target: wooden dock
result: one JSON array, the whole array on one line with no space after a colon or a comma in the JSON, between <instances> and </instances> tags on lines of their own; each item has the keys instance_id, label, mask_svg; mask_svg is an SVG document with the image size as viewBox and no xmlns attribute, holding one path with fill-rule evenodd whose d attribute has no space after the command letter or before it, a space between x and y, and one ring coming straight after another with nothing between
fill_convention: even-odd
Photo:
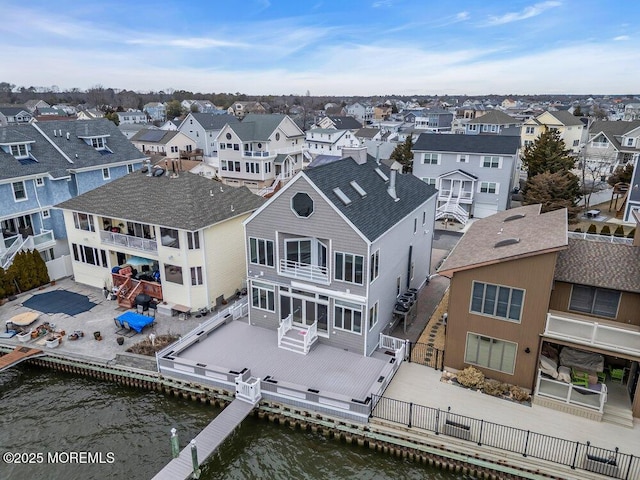
<instances>
[{"instance_id":1,"label":"wooden dock","mask_svg":"<svg viewBox=\"0 0 640 480\"><path fill-rule=\"evenodd\" d=\"M202 464L219 446L248 415L253 410L254 405L246 401L239 399L235 399L206 427L195 438L198 455L198 461ZM180 453L178 457L172 460L157 474L153 478L153 480L178 480L190 478L193 470L191 451L190 445L187 445Z\"/></svg>"},{"instance_id":2,"label":"wooden dock","mask_svg":"<svg viewBox=\"0 0 640 480\"><path fill-rule=\"evenodd\" d=\"M14 350L9 353L5 355L0 357L0 372L5 370L22 362L30 358L44 355L43 351L39 349L35 349L27 347L18 346Z\"/></svg>"}]
</instances>

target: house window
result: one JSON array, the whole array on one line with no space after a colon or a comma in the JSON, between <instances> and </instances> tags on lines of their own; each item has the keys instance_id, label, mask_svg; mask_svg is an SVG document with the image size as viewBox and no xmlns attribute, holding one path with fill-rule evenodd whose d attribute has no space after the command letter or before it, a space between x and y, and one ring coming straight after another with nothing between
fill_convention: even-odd
<instances>
[{"instance_id":1,"label":"house window","mask_svg":"<svg viewBox=\"0 0 640 480\"><path fill-rule=\"evenodd\" d=\"M570 299L569 310L611 318L616 318L620 297L620 292L608 289L578 285L573 285Z\"/></svg>"},{"instance_id":2,"label":"house window","mask_svg":"<svg viewBox=\"0 0 640 480\"><path fill-rule=\"evenodd\" d=\"M25 187L24 182L20 181L18 182L13 182L12 185L14 197L15 201L22 201L27 200L27 196Z\"/></svg>"},{"instance_id":3,"label":"house window","mask_svg":"<svg viewBox=\"0 0 640 480\"><path fill-rule=\"evenodd\" d=\"M93 221L93 217L87 214L75 212L73 212L74 224L76 229L88 231L95 232L95 229Z\"/></svg>"},{"instance_id":4,"label":"house window","mask_svg":"<svg viewBox=\"0 0 640 480\"><path fill-rule=\"evenodd\" d=\"M423 227L426 223L426 211L423 211L422 222Z\"/></svg>"},{"instance_id":5,"label":"house window","mask_svg":"<svg viewBox=\"0 0 640 480\"><path fill-rule=\"evenodd\" d=\"M475 131L473 132L477 131L477 129L478 125L476 124L469 124L468 127L469 131Z\"/></svg>"},{"instance_id":6,"label":"house window","mask_svg":"<svg viewBox=\"0 0 640 480\"><path fill-rule=\"evenodd\" d=\"M465 354L465 363L475 365L513 375L514 371L517 349L517 344L515 343L484 336L469 332L467 335Z\"/></svg>"},{"instance_id":7,"label":"house window","mask_svg":"<svg viewBox=\"0 0 640 480\"><path fill-rule=\"evenodd\" d=\"M103 168L102 171L102 175L104 180L106 180L110 179L110 172L109 168Z\"/></svg>"},{"instance_id":8,"label":"house window","mask_svg":"<svg viewBox=\"0 0 640 480\"><path fill-rule=\"evenodd\" d=\"M50 210L47 209L42 211L42 217L43 219L50 218Z\"/></svg>"},{"instance_id":9,"label":"house window","mask_svg":"<svg viewBox=\"0 0 640 480\"><path fill-rule=\"evenodd\" d=\"M174 265L167 264L166 263L164 267L165 271L165 277L167 282L179 284L183 285L182 267Z\"/></svg>"},{"instance_id":10,"label":"house window","mask_svg":"<svg viewBox=\"0 0 640 480\"><path fill-rule=\"evenodd\" d=\"M278 131L275 135L275 140L278 141L280 140L280 134Z\"/></svg>"},{"instance_id":11,"label":"house window","mask_svg":"<svg viewBox=\"0 0 640 480\"><path fill-rule=\"evenodd\" d=\"M194 231L196 232L187 232L188 248L188 249L193 250L200 249L200 235L198 231Z\"/></svg>"},{"instance_id":12,"label":"house window","mask_svg":"<svg viewBox=\"0 0 640 480\"><path fill-rule=\"evenodd\" d=\"M106 142L104 138L102 137L96 137L98 138L93 138L91 139L91 143L92 147L98 150L102 150L106 148Z\"/></svg>"},{"instance_id":13,"label":"house window","mask_svg":"<svg viewBox=\"0 0 640 480\"><path fill-rule=\"evenodd\" d=\"M178 153L178 146L171 146L170 149L171 153Z\"/></svg>"},{"instance_id":14,"label":"house window","mask_svg":"<svg viewBox=\"0 0 640 480\"><path fill-rule=\"evenodd\" d=\"M438 163L438 159L439 155L436 153L425 153L423 159L423 164L428 164L437 165Z\"/></svg>"},{"instance_id":15,"label":"house window","mask_svg":"<svg viewBox=\"0 0 640 480\"><path fill-rule=\"evenodd\" d=\"M361 305L351 303L339 300L335 300L334 311L334 327L337 329L344 330L360 334L362 331L362 309Z\"/></svg>"},{"instance_id":16,"label":"house window","mask_svg":"<svg viewBox=\"0 0 640 480\"><path fill-rule=\"evenodd\" d=\"M313 212L314 208L314 204L312 199L308 194L301 192L297 192L292 198L291 203L291 207L297 216L305 218L309 217Z\"/></svg>"},{"instance_id":17,"label":"house window","mask_svg":"<svg viewBox=\"0 0 640 480\"><path fill-rule=\"evenodd\" d=\"M426 177L421 177L421 180L424 182L429 185L435 185L436 183L436 178Z\"/></svg>"},{"instance_id":18,"label":"house window","mask_svg":"<svg viewBox=\"0 0 640 480\"><path fill-rule=\"evenodd\" d=\"M483 162L482 166L486 168L500 168L500 161L499 157L495 156L486 156L484 157L483 158Z\"/></svg>"},{"instance_id":19,"label":"house window","mask_svg":"<svg viewBox=\"0 0 640 480\"><path fill-rule=\"evenodd\" d=\"M414 226L413 230L414 235L417 233L418 219L416 218L414 218Z\"/></svg>"},{"instance_id":20,"label":"house window","mask_svg":"<svg viewBox=\"0 0 640 480\"><path fill-rule=\"evenodd\" d=\"M44 179L43 177L40 177L36 178L36 186L40 187L43 186L44 186Z\"/></svg>"},{"instance_id":21,"label":"house window","mask_svg":"<svg viewBox=\"0 0 640 480\"><path fill-rule=\"evenodd\" d=\"M498 191L497 183L493 182L481 182L480 185L480 193L497 193Z\"/></svg>"},{"instance_id":22,"label":"house window","mask_svg":"<svg viewBox=\"0 0 640 480\"><path fill-rule=\"evenodd\" d=\"M15 157L16 159L29 157L28 156L27 144L19 144L17 145L11 145L10 148L11 155Z\"/></svg>"},{"instance_id":23,"label":"house window","mask_svg":"<svg viewBox=\"0 0 640 480\"><path fill-rule=\"evenodd\" d=\"M74 259L77 262L108 268L106 251L104 250L72 243L72 248Z\"/></svg>"},{"instance_id":24,"label":"house window","mask_svg":"<svg viewBox=\"0 0 640 480\"><path fill-rule=\"evenodd\" d=\"M222 150L226 149L226 145L224 143L220 143L219 148Z\"/></svg>"},{"instance_id":25,"label":"house window","mask_svg":"<svg viewBox=\"0 0 640 480\"><path fill-rule=\"evenodd\" d=\"M179 241L179 234L178 230L174 229L167 228L161 227L160 230L161 239L161 243L163 246L175 248L180 248Z\"/></svg>"},{"instance_id":26,"label":"house window","mask_svg":"<svg viewBox=\"0 0 640 480\"><path fill-rule=\"evenodd\" d=\"M531 126L527 126L525 129L525 134L529 135L533 135L535 131L535 127Z\"/></svg>"},{"instance_id":27,"label":"house window","mask_svg":"<svg viewBox=\"0 0 640 480\"><path fill-rule=\"evenodd\" d=\"M379 259L380 251L378 250L371 254L370 263L370 280L371 282L378 278L379 274Z\"/></svg>"},{"instance_id":28,"label":"house window","mask_svg":"<svg viewBox=\"0 0 640 480\"><path fill-rule=\"evenodd\" d=\"M132 164L127 164L127 171L128 173L132 173L134 170L134 165Z\"/></svg>"},{"instance_id":29,"label":"house window","mask_svg":"<svg viewBox=\"0 0 640 480\"><path fill-rule=\"evenodd\" d=\"M520 322L524 295L524 290L473 281L472 294L470 310L471 312L510 321Z\"/></svg>"},{"instance_id":30,"label":"house window","mask_svg":"<svg viewBox=\"0 0 640 480\"><path fill-rule=\"evenodd\" d=\"M252 281L252 306L257 309L275 312L275 293L273 285L268 284L256 281Z\"/></svg>"},{"instance_id":31,"label":"house window","mask_svg":"<svg viewBox=\"0 0 640 480\"><path fill-rule=\"evenodd\" d=\"M633 146L634 142L634 139L632 138L628 138L627 141L627 146Z\"/></svg>"},{"instance_id":32,"label":"house window","mask_svg":"<svg viewBox=\"0 0 640 480\"><path fill-rule=\"evenodd\" d=\"M339 280L362 285L363 281L363 263L364 259L363 256L346 253L336 252L335 255L335 280Z\"/></svg>"},{"instance_id":33,"label":"house window","mask_svg":"<svg viewBox=\"0 0 640 480\"><path fill-rule=\"evenodd\" d=\"M369 329L371 330L377 324L378 320L378 302L376 302L369 310Z\"/></svg>"},{"instance_id":34,"label":"house window","mask_svg":"<svg viewBox=\"0 0 640 480\"><path fill-rule=\"evenodd\" d=\"M458 155L458 162L462 163L466 163L467 161L467 156L465 155Z\"/></svg>"},{"instance_id":35,"label":"house window","mask_svg":"<svg viewBox=\"0 0 640 480\"><path fill-rule=\"evenodd\" d=\"M249 238L250 246L250 263L255 264L273 267L274 265L274 241L255 238Z\"/></svg>"},{"instance_id":36,"label":"house window","mask_svg":"<svg viewBox=\"0 0 640 480\"><path fill-rule=\"evenodd\" d=\"M191 284L192 286L203 285L203 282L202 267L198 266L199 267L192 267L190 268L191 280Z\"/></svg>"},{"instance_id":37,"label":"house window","mask_svg":"<svg viewBox=\"0 0 640 480\"><path fill-rule=\"evenodd\" d=\"M579 146L579 140L574 140L573 143L573 147L575 147Z\"/></svg>"},{"instance_id":38,"label":"house window","mask_svg":"<svg viewBox=\"0 0 640 480\"><path fill-rule=\"evenodd\" d=\"M239 151L240 149L240 148L239 144L233 144L233 150L235 151Z\"/></svg>"}]
</instances>

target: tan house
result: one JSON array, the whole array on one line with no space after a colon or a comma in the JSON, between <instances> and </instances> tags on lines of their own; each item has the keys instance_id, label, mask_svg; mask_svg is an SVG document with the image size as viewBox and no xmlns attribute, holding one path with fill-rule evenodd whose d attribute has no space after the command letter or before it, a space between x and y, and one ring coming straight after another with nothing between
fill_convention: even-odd
<instances>
[{"instance_id":1,"label":"tan house","mask_svg":"<svg viewBox=\"0 0 640 480\"><path fill-rule=\"evenodd\" d=\"M521 139L523 148L533 143L540 135L548 130L556 130L564 142L567 148L576 154L580 152L581 145L583 145L586 139L587 129L584 123L577 117L565 110L561 111L546 111L534 118L530 118L522 124Z\"/></svg>"},{"instance_id":2,"label":"tan house","mask_svg":"<svg viewBox=\"0 0 640 480\"><path fill-rule=\"evenodd\" d=\"M611 243L611 237L590 236L567 232L566 210L561 210L540 214L540 205L531 205L498 213L475 222L441 266L439 273L451 279L445 354L445 367L456 371L472 364L491 378L531 390L536 403L594 419L633 425L633 417L640 417L640 393L638 385L640 354L640 316L640 247L629 242Z\"/></svg>"},{"instance_id":3,"label":"tan house","mask_svg":"<svg viewBox=\"0 0 640 480\"><path fill-rule=\"evenodd\" d=\"M195 151L196 147L196 142L185 134L179 131L175 131L155 129L142 129L132 137L130 140L137 149L146 154L160 154L172 159L179 159L182 153L187 153Z\"/></svg>"}]
</instances>

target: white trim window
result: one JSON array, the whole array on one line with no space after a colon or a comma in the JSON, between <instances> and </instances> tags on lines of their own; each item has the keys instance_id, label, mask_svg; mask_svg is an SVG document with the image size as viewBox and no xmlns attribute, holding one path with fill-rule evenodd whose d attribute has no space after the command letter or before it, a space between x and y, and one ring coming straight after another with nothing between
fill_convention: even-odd
<instances>
[{"instance_id":1,"label":"white trim window","mask_svg":"<svg viewBox=\"0 0 640 480\"><path fill-rule=\"evenodd\" d=\"M469 131L471 131L476 132L478 129L478 125L476 124L468 124L467 126Z\"/></svg>"},{"instance_id":2,"label":"white trim window","mask_svg":"<svg viewBox=\"0 0 640 480\"><path fill-rule=\"evenodd\" d=\"M378 317L379 303L375 302L373 306L369 309L369 328L371 331L378 321Z\"/></svg>"},{"instance_id":3,"label":"white trim window","mask_svg":"<svg viewBox=\"0 0 640 480\"><path fill-rule=\"evenodd\" d=\"M573 284L569 306L569 310L594 315L610 318L616 318L621 294L619 291L609 289Z\"/></svg>"},{"instance_id":4,"label":"white trim window","mask_svg":"<svg viewBox=\"0 0 640 480\"><path fill-rule=\"evenodd\" d=\"M342 330L349 331L353 333L362 334L362 305L356 304L340 300L334 300L334 328Z\"/></svg>"},{"instance_id":5,"label":"white trim window","mask_svg":"<svg viewBox=\"0 0 640 480\"><path fill-rule=\"evenodd\" d=\"M500 157L496 156L484 156L482 160L482 164L481 166L485 168L501 168L501 161Z\"/></svg>"},{"instance_id":6,"label":"white trim window","mask_svg":"<svg viewBox=\"0 0 640 480\"><path fill-rule=\"evenodd\" d=\"M108 268L106 251L104 250L78 244L72 243L72 250L75 262L88 264L105 268Z\"/></svg>"},{"instance_id":7,"label":"white trim window","mask_svg":"<svg viewBox=\"0 0 640 480\"><path fill-rule=\"evenodd\" d=\"M109 180L110 178L110 169L106 167L102 169L102 172L103 180Z\"/></svg>"},{"instance_id":8,"label":"white trim window","mask_svg":"<svg viewBox=\"0 0 640 480\"><path fill-rule=\"evenodd\" d=\"M472 285L472 291L470 308L470 312L513 322L520 323L524 299L524 290L510 287L490 284L474 281Z\"/></svg>"},{"instance_id":9,"label":"white trim window","mask_svg":"<svg viewBox=\"0 0 640 480\"><path fill-rule=\"evenodd\" d=\"M428 177L421 177L421 180L427 184L428 185L436 185L436 178Z\"/></svg>"},{"instance_id":10,"label":"white trim window","mask_svg":"<svg viewBox=\"0 0 640 480\"><path fill-rule=\"evenodd\" d=\"M192 286L203 285L204 282L203 277L202 269L201 265L196 267L192 267L190 268L191 280L191 284Z\"/></svg>"},{"instance_id":11,"label":"white trim window","mask_svg":"<svg viewBox=\"0 0 640 480\"><path fill-rule=\"evenodd\" d=\"M517 351L517 343L511 342L469 332L467 334L464 363L466 363L509 374L513 374L515 370L515 366Z\"/></svg>"},{"instance_id":12,"label":"white trim window","mask_svg":"<svg viewBox=\"0 0 640 480\"><path fill-rule=\"evenodd\" d=\"M533 135L535 132L535 127L533 126L526 126L525 129L525 134L528 135Z\"/></svg>"},{"instance_id":13,"label":"white trim window","mask_svg":"<svg viewBox=\"0 0 640 480\"><path fill-rule=\"evenodd\" d=\"M435 153L431 152L433 153L424 153L422 163L424 164L439 165L439 153Z\"/></svg>"},{"instance_id":14,"label":"white trim window","mask_svg":"<svg viewBox=\"0 0 640 480\"><path fill-rule=\"evenodd\" d=\"M132 164L127 164L127 173L133 173L134 169L134 165Z\"/></svg>"},{"instance_id":15,"label":"white trim window","mask_svg":"<svg viewBox=\"0 0 640 480\"><path fill-rule=\"evenodd\" d=\"M495 194L499 193L499 184L495 182L481 182L479 185L479 193L488 193Z\"/></svg>"},{"instance_id":16,"label":"white trim window","mask_svg":"<svg viewBox=\"0 0 640 480\"><path fill-rule=\"evenodd\" d=\"M609 142L606 136L602 134L600 134L590 142L593 148L608 148L609 144Z\"/></svg>"},{"instance_id":17,"label":"white trim window","mask_svg":"<svg viewBox=\"0 0 640 480\"><path fill-rule=\"evenodd\" d=\"M91 146L97 150L102 150L106 149L106 139L102 137L94 137L96 138L91 138Z\"/></svg>"},{"instance_id":18,"label":"white trim window","mask_svg":"<svg viewBox=\"0 0 640 480\"><path fill-rule=\"evenodd\" d=\"M73 212L74 224L76 229L88 231L95 232L95 228L92 215L84 214L86 213Z\"/></svg>"},{"instance_id":19,"label":"white trim window","mask_svg":"<svg viewBox=\"0 0 640 480\"><path fill-rule=\"evenodd\" d=\"M462 163L467 163L468 161L468 155L464 154L459 154L457 157L457 162Z\"/></svg>"},{"instance_id":20,"label":"white trim window","mask_svg":"<svg viewBox=\"0 0 640 480\"><path fill-rule=\"evenodd\" d=\"M196 250L200 249L200 232L198 231L187 231L187 237L188 249L191 250Z\"/></svg>"},{"instance_id":21,"label":"white trim window","mask_svg":"<svg viewBox=\"0 0 640 480\"><path fill-rule=\"evenodd\" d=\"M249 237L250 251L250 263L260 265L274 267L274 242L270 240Z\"/></svg>"},{"instance_id":22,"label":"white trim window","mask_svg":"<svg viewBox=\"0 0 640 480\"><path fill-rule=\"evenodd\" d=\"M27 145L26 143L24 144L20 144L10 145L10 151L11 155L18 159L28 158L29 156Z\"/></svg>"},{"instance_id":23,"label":"white trim window","mask_svg":"<svg viewBox=\"0 0 640 480\"><path fill-rule=\"evenodd\" d=\"M255 281L251 281L251 293L252 307L257 309L271 312L275 312L275 287L271 284Z\"/></svg>"},{"instance_id":24,"label":"white trim window","mask_svg":"<svg viewBox=\"0 0 640 480\"><path fill-rule=\"evenodd\" d=\"M42 217L43 219L47 219L50 218L50 210L48 209L44 209L46 210L42 210Z\"/></svg>"},{"instance_id":25,"label":"white trim window","mask_svg":"<svg viewBox=\"0 0 640 480\"><path fill-rule=\"evenodd\" d=\"M380 251L378 248L378 250L371 254L370 261L370 282L372 282L379 277L379 263Z\"/></svg>"},{"instance_id":26,"label":"white trim window","mask_svg":"<svg viewBox=\"0 0 640 480\"><path fill-rule=\"evenodd\" d=\"M37 177L35 181L37 187L41 187L44 186L44 177Z\"/></svg>"},{"instance_id":27,"label":"white trim window","mask_svg":"<svg viewBox=\"0 0 640 480\"><path fill-rule=\"evenodd\" d=\"M15 202L19 202L28 200L26 189L25 185L23 181L19 181L17 182L13 182L12 185L13 194Z\"/></svg>"},{"instance_id":28,"label":"white trim window","mask_svg":"<svg viewBox=\"0 0 640 480\"><path fill-rule=\"evenodd\" d=\"M363 281L364 257L360 255L356 255L348 253L339 252L335 252L335 280L362 285Z\"/></svg>"}]
</instances>

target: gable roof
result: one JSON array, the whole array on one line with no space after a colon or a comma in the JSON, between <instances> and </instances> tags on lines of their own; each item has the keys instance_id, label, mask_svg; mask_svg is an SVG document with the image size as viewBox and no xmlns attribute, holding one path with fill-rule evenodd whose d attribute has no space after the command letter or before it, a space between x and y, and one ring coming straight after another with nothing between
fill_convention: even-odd
<instances>
[{"instance_id":1,"label":"gable roof","mask_svg":"<svg viewBox=\"0 0 640 480\"><path fill-rule=\"evenodd\" d=\"M354 133L355 137L371 139L381 132L379 131L381 130L374 128L361 128Z\"/></svg>"},{"instance_id":2,"label":"gable roof","mask_svg":"<svg viewBox=\"0 0 640 480\"><path fill-rule=\"evenodd\" d=\"M551 115L557 119L561 123L566 126L582 126L584 125L580 118L575 116L567 110L560 110L554 111L547 112Z\"/></svg>"},{"instance_id":3,"label":"gable roof","mask_svg":"<svg viewBox=\"0 0 640 480\"><path fill-rule=\"evenodd\" d=\"M460 270L466 270L529 256L560 250L567 247L567 210L562 209L541 214L541 205L529 205L500 212L473 222L438 270L442 275L449 276ZM518 239L512 243L499 244L497 243L509 239ZM546 232L542 236L539 232Z\"/></svg>"},{"instance_id":4,"label":"gable roof","mask_svg":"<svg viewBox=\"0 0 640 480\"><path fill-rule=\"evenodd\" d=\"M520 123L518 120L498 110L491 110L487 113L471 120L466 124L494 124L499 125L514 124Z\"/></svg>"},{"instance_id":5,"label":"gable roof","mask_svg":"<svg viewBox=\"0 0 640 480\"><path fill-rule=\"evenodd\" d=\"M105 119L97 120L51 121L34 124L0 128L0 142L10 142L12 138L25 142L32 141L30 153L35 160L31 162L21 162L0 149L0 179L7 179L17 177L48 173L55 178L68 176L71 171L93 167L98 168L112 164L131 162L138 163L145 158L129 141L113 122ZM105 136L110 153L106 151L98 151L79 137L90 137L93 136ZM68 131L69 139L65 138Z\"/></svg>"},{"instance_id":6,"label":"gable roof","mask_svg":"<svg viewBox=\"0 0 640 480\"><path fill-rule=\"evenodd\" d=\"M143 142L166 145L169 142L176 136L182 133L177 130L163 130L156 128L143 128L134 135L129 139L133 142Z\"/></svg>"},{"instance_id":7,"label":"gable roof","mask_svg":"<svg viewBox=\"0 0 640 480\"><path fill-rule=\"evenodd\" d=\"M362 125L355 118L348 116L329 116L328 118L331 120L337 129L353 130L362 128Z\"/></svg>"},{"instance_id":8,"label":"gable roof","mask_svg":"<svg viewBox=\"0 0 640 480\"><path fill-rule=\"evenodd\" d=\"M616 290L640 293L640 252L640 248L636 246L581 239L569 239L568 248L558 255L554 279L558 281L591 286L608 288Z\"/></svg>"},{"instance_id":9,"label":"gable roof","mask_svg":"<svg viewBox=\"0 0 640 480\"><path fill-rule=\"evenodd\" d=\"M234 188L196 174L184 172L173 178L167 175L157 177L138 172L134 172L102 186L57 205L59 208L117 218L190 231L195 231L252 211L264 203L264 199L250 192L246 186Z\"/></svg>"},{"instance_id":10,"label":"gable roof","mask_svg":"<svg viewBox=\"0 0 640 480\"><path fill-rule=\"evenodd\" d=\"M236 124L240 122L234 115L226 114L200 113L190 113L190 115L195 120L206 130L220 130L227 124ZM188 115L182 123L186 122Z\"/></svg>"},{"instance_id":11,"label":"gable roof","mask_svg":"<svg viewBox=\"0 0 640 480\"><path fill-rule=\"evenodd\" d=\"M327 163L302 171L300 175L306 176L351 223L370 241L374 241L436 194L435 186L427 184L411 174L396 174L396 193L399 200L395 201L387 191L390 181L385 181L375 172L377 168L390 178L390 168L377 162L368 155L367 163L359 164L350 157ZM337 187L352 201L346 206L334 192ZM349 182L356 181L367 195L362 197Z\"/></svg>"},{"instance_id":12,"label":"gable roof","mask_svg":"<svg viewBox=\"0 0 640 480\"><path fill-rule=\"evenodd\" d=\"M247 114L241 122L235 124L231 124L230 128L239 136L242 141L267 141L270 136L281 123L285 119L286 115L282 114Z\"/></svg>"},{"instance_id":13,"label":"gable roof","mask_svg":"<svg viewBox=\"0 0 640 480\"><path fill-rule=\"evenodd\" d=\"M448 152L471 153L482 153L504 155L515 155L520 146L520 138L512 136L492 135L494 136L482 135L459 135L428 133L421 133L411 150L416 151L429 151Z\"/></svg>"},{"instance_id":14,"label":"gable roof","mask_svg":"<svg viewBox=\"0 0 640 480\"><path fill-rule=\"evenodd\" d=\"M25 108L19 107L0 107L0 113L1 113L6 116L14 116L19 114L23 112L24 113L30 116L32 116L30 112Z\"/></svg>"}]
</instances>

